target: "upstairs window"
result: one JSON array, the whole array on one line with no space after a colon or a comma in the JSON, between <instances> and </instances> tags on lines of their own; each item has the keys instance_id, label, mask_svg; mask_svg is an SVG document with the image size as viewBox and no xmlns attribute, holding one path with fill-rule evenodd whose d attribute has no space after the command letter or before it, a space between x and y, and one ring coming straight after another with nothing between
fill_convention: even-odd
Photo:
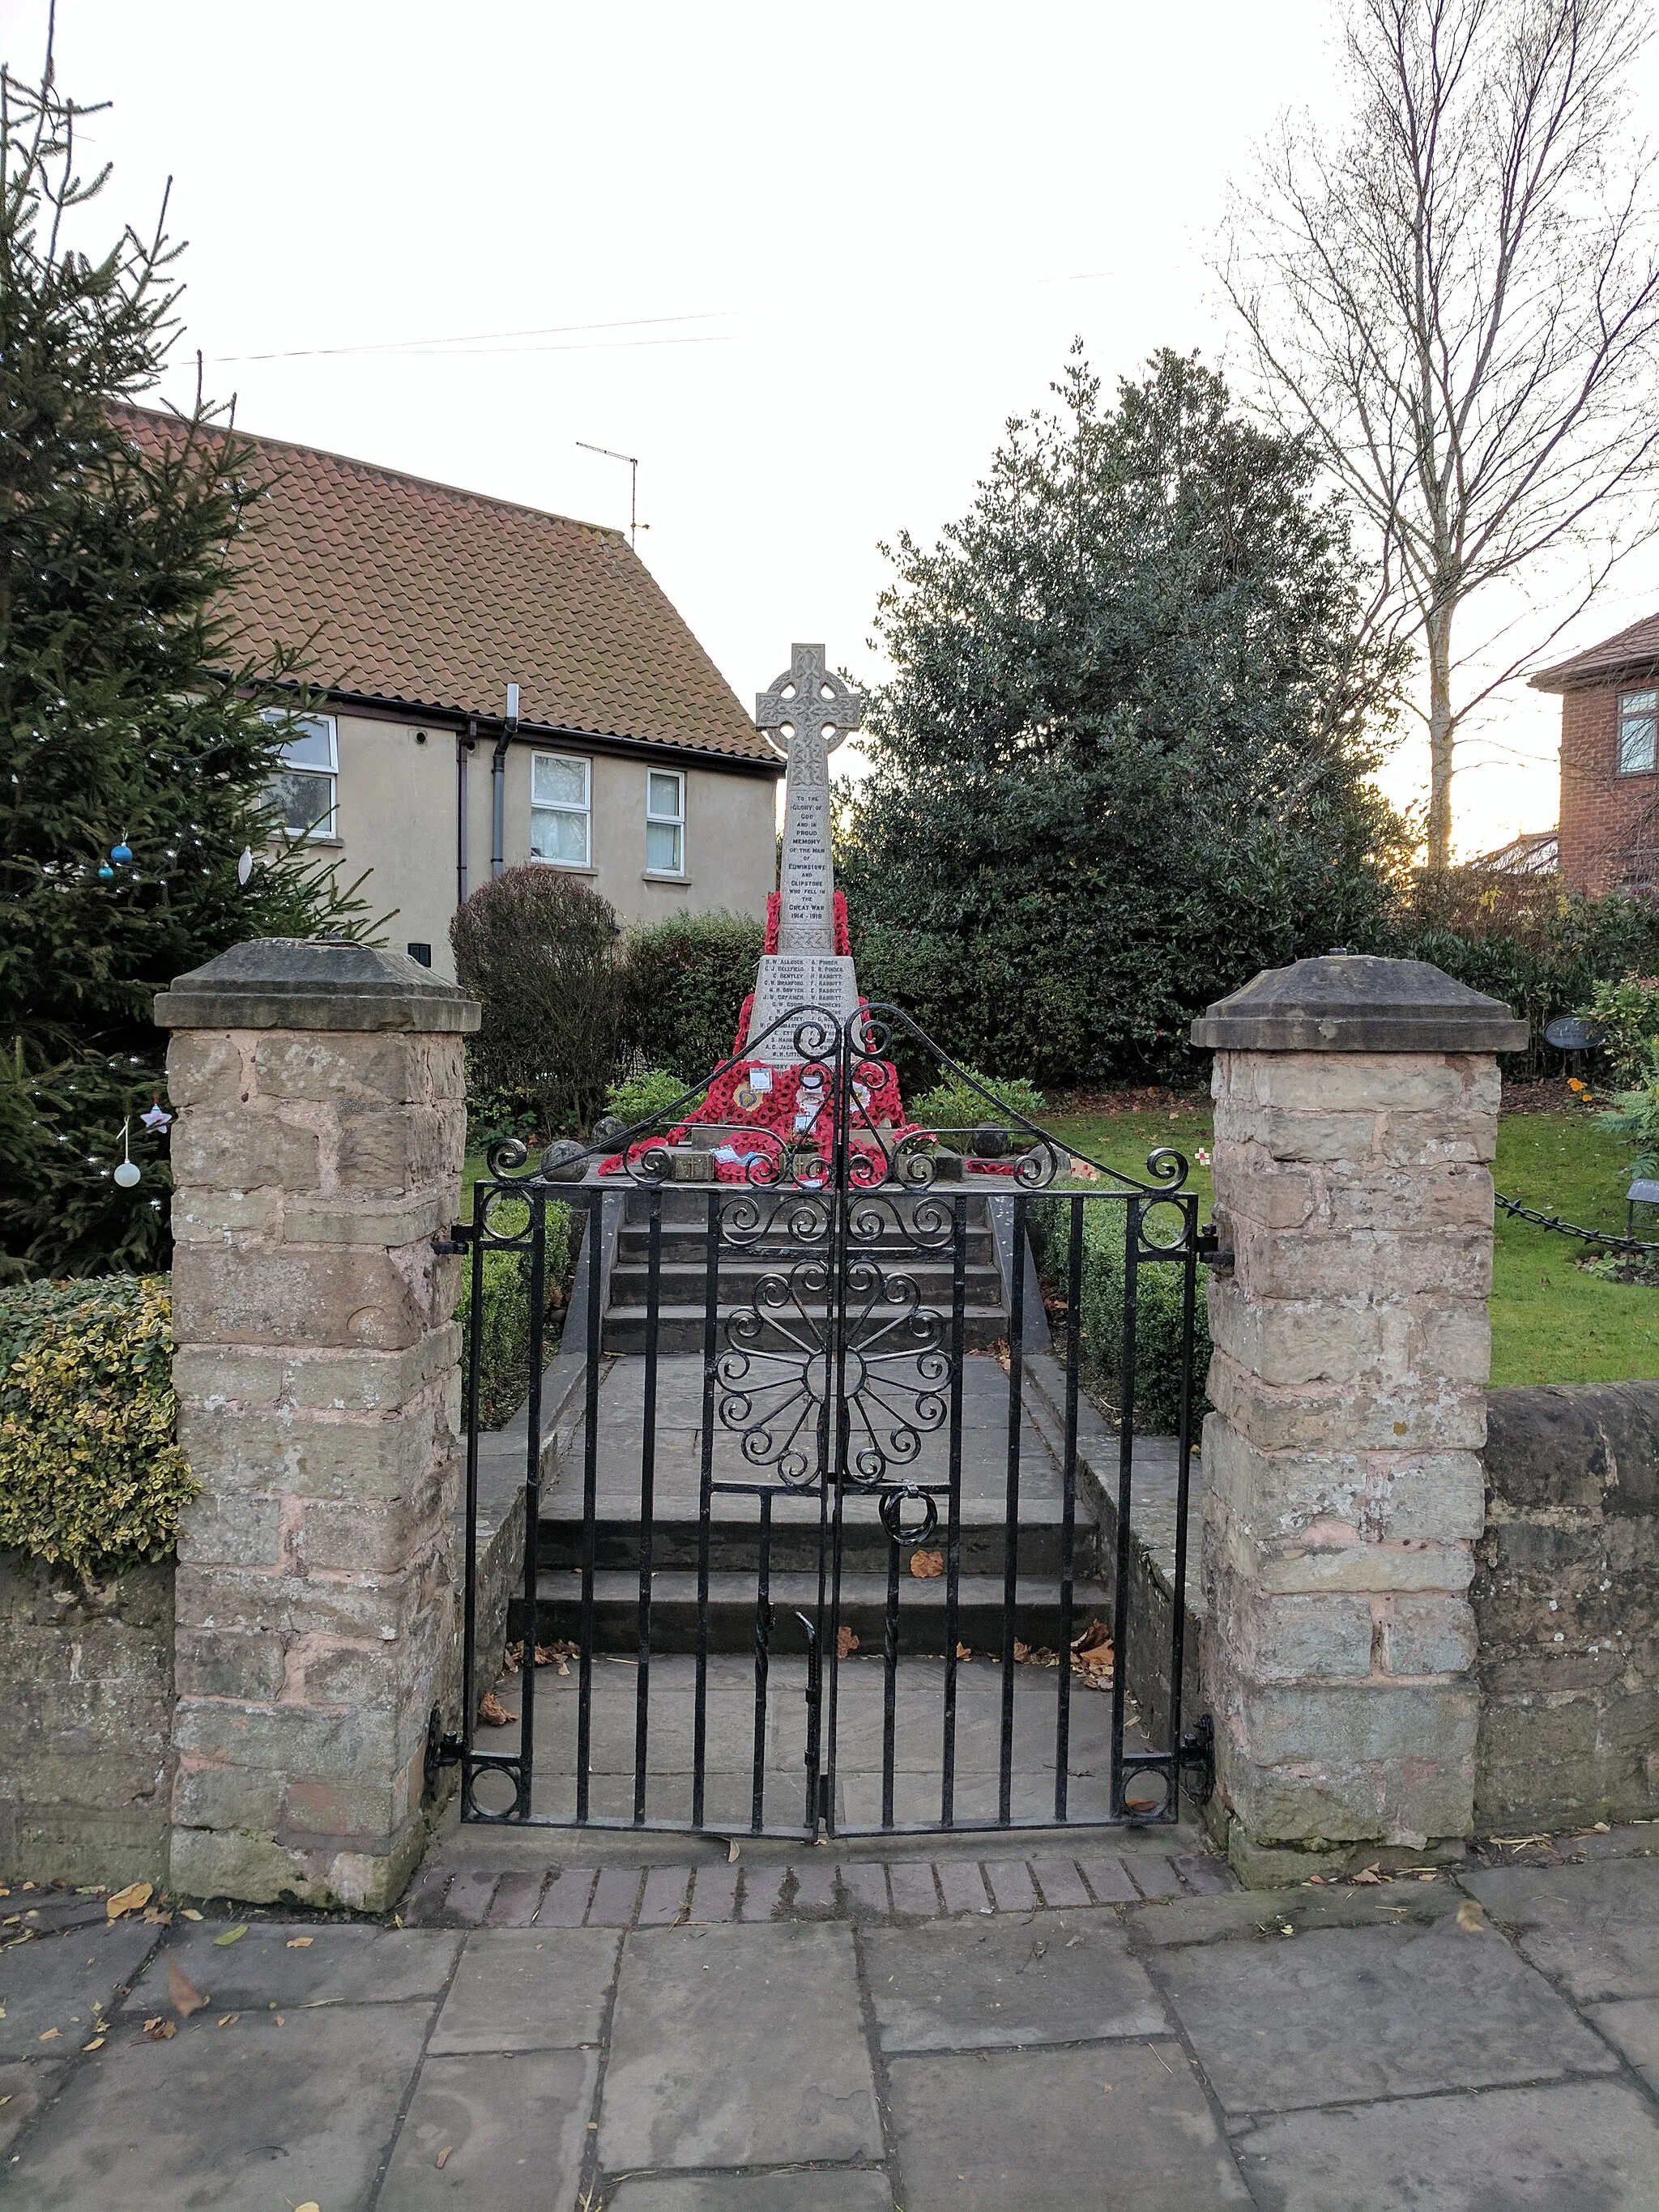
<instances>
[{"instance_id":1,"label":"upstairs window","mask_svg":"<svg viewBox=\"0 0 1659 2212\"><path fill-rule=\"evenodd\" d=\"M586 757L534 753L532 761L532 811L531 851L533 860L584 869L591 866L591 763Z\"/></svg>"},{"instance_id":2,"label":"upstairs window","mask_svg":"<svg viewBox=\"0 0 1659 2212\"><path fill-rule=\"evenodd\" d=\"M684 872L684 776L673 771L647 771L646 846L647 872L679 876Z\"/></svg>"},{"instance_id":3,"label":"upstairs window","mask_svg":"<svg viewBox=\"0 0 1659 2212\"><path fill-rule=\"evenodd\" d=\"M335 717L312 715L289 715L277 709L266 709L264 720L283 733L277 752L281 765L272 777L268 793L279 811L283 827L290 836L334 839L337 835L337 734Z\"/></svg>"},{"instance_id":4,"label":"upstairs window","mask_svg":"<svg viewBox=\"0 0 1659 2212\"><path fill-rule=\"evenodd\" d=\"M1621 693L1619 701L1618 766L1620 775L1652 772L1659 763L1656 738L1659 734L1659 690L1648 690Z\"/></svg>"}]
</instances>

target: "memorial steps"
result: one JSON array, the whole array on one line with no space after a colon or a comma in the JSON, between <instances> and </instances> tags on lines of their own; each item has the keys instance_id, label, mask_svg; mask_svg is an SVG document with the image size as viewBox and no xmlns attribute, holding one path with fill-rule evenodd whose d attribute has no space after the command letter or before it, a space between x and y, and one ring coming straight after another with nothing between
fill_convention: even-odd
<instances>
[{"instance_id":1,"label":"memorial steps","mask_svg":"<svg viewBox=\"0 0 1659 2212\"><path fill-rule=\"evenodd\" d=\"M663 1190L655 1332L661 1353L702 1352L705 1341L708 1188L678 1186ZM653 1320L649 1299L651 1195L635 1188L627 1194L609 1271L601 1347L607 1352L642 1355ZM782 1277L802 1289L799 1317L821 1328L827 1315L823 1291L814 1297L805 1277L818 1250L774 1236L746 1249L723 1239L718 1280L720 1345L727 1343L726 1324L756 1300L763 1283ZM986 1195L974 1192L967 1197L964 1349L977 1350L1007 1339L1007 1302ZM920 1254L902 1229L888 1237L849 1247L848 1259L870 1261L915 1286L921 1304L945 1316L942 1346L948 1351L953 1264L946 1225L946 1247L940 1255ZM852 1301L860 1334L901 1317L901 1306L858 1296ZM941 1185L935 1198L919 1202L943 1209L947 1225L953 1188ZM882 1200L913 1218L918 1200L899 1198ZM757 1194L763 1205L787 1205L787 1194ZM729 1186L720 1186L725 1202L743 1196Z\"/></svg>"}]
</instances>

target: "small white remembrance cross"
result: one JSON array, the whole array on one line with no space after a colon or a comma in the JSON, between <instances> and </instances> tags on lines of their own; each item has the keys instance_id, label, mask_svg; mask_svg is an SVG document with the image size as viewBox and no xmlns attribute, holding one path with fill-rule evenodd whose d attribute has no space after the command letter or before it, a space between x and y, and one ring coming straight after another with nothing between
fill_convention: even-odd
<instances>
[{"instance_id":1,"label":"small white remembrance cross","mask_svg":"<svg viewBox=\"0 0 1659 2212\"><path fill-rule=\"evenodd\" d=\"M757 699L756 725L788 763L778 952L833 955L835 949L828 754L862 720L863 697L826 669L823 644L793 644L791 667Z\"/></svg>"}]
</instances>

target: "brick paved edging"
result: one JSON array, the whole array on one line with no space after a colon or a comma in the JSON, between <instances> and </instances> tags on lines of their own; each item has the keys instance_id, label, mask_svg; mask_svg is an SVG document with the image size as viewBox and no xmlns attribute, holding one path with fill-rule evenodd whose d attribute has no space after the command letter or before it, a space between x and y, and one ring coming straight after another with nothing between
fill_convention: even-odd
<instances>
[{"instance_id":1,"label":"brick paved edging","mask_svg":"<svg viewBox=\"0 0 1659 2212\"><path fill-rule=\"evenodd\" d=\"M428 1869L411 1886L398 1916L404 1925L418 1927L639 1927L740 1922L848 1919L866 1925L907 1925L937 1917L1137 1904L1187 1894L1212 1895L1236 1887L1224 1864L1200 1854L1136 1856L1131 1865L1117 1857L826 1863L805 1855L798 1866L716 1864L511 1871Z\"/></svg>"}]
</instances>

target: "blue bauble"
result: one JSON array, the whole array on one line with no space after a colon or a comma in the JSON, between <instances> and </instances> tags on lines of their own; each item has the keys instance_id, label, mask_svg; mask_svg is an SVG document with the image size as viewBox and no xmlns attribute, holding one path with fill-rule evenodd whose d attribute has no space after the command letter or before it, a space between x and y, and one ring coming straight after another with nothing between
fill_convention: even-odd
<instances>
[{"instance_id":1,"label":"blue bauble","mask_svg":"<svg viewBox=\"0 0 1659 2212\"><path fill-rule=\"evenodd\" d=\"M110 859L118 866L128 864L132 860L133 855L131 848L124 842L119 842L111 849Z\"/></svg>"},{"instance_id":2,"label":"blue bauble","mask_svg":"<svg viewBox=\"0 0 1659 2212\"><path fill-rule=\"evenodd\" d=\"M109 880L114 878L114 869L108 865L100 865L96 873L100 879Z\"/></svg>"}]
</instances>

